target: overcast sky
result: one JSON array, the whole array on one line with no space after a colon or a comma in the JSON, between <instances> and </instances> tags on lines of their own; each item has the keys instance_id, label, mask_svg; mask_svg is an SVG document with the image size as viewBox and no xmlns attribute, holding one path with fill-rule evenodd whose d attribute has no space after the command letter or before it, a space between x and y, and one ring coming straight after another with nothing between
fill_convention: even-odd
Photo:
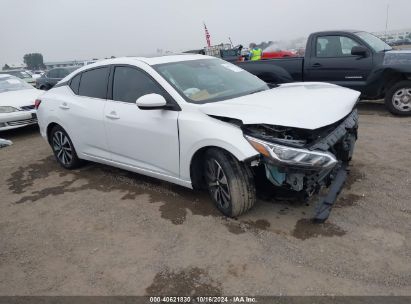
<instances>
[{"instance_id":1,"label":"overcast sky","mask_svg":"<svg viewBox=\"0 0 411 304\"><path fill-rule=\"evenodd\" d=\"M385 27L387 3L390 5L389 29L398 29L411 28L411 0L268 0L258 1L246 0L55 0L0 0L0 42L0 65L22 62L22 58L25 53L36 52L42 53L45 61L85 59L119 56L153 54L158 49L177 51L204 47L205 43L203 21L205 21L211 35L211 43L216 44L228 41L228 37L232 38L234 44L247 44L251 42L292 39L307 35L313 31L342 28L347 29L362 29L368 31L383 31Z\"/></svg>"}]
</instances>

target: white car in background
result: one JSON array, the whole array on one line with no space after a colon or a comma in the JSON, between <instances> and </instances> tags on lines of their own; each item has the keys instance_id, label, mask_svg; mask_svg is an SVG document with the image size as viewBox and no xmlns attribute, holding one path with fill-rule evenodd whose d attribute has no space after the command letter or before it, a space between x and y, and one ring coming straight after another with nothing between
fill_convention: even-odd
<instances>
[{"instance_id":1,"label":"white car in background","mask_svg":"<svg viewBox=\"0 0 411 304\"><path fill-rule=\"evenodd\" d=\"M4 74L0 74L0 131L12 129L35 124L37 123L37 119L35 107L35 101L37 97L41 95L43 91L36 89L19 78L11 75Z\"/></svg>"},{"instance_id":2,"label":"white car in background","mask_svg":"<svg viewBox=\"0 0 411 304\"><path fill-rule=\"evenodd\" d=\"M191 188L207 188L217 208L224 214L233 218L242 214L253 206L256 200L256 183L269 183L272 187L285 189L309 196L319 191L322 186L330 186L329 195L321 203L316 218L321 221L327 218L332 204L346 177L346 167L352 155L357 135L357 123L358 115L355 107L360 94L356 91L325 83L294 83L272 88L255 76L228 62L208 56L196 55L177 55L152 58L119 58L101 61L78 69L60 81L55 87L44 94L37 104L40 132L50 145L57 161L66 169L76 168L85 160L97 162L150 176Z\"/></svg>"},{"instance_id":3,"label":"white car in background","mask_svg":"<svg viewBox=\"0 0 411 304\"><path fill-rule=\"evenodd\" d=\"M39 74L37 74L31 71L27 70L24 71L31 76L31 78L35 79L41 77L41 75Z\"/></svg>"},{"instance_id":4,"label":"white car in background","mask_svg":"<svg viewBox=\"0 0 411 304\"><path fill-rule=\"evenodd\" d=\"M0 71L0 74L5 74L14 76L19 78L23 80L27 83L33 86L35 86L36 83L35 78L33 78L31 74L30 74L25 70L9 70L5 71Z\"/></svg>"}]
</instances>

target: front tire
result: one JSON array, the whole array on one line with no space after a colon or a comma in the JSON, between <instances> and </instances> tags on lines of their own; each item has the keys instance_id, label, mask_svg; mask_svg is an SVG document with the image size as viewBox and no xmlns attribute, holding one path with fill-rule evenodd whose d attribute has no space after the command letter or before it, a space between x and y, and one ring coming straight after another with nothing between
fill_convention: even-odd
<instances>
[{"instance_id":1,"label":"front tire","mask_svg":"<svg viewBox=\"0 0 411 304\"><path fill-rule=\"evenodd\" d=\"M52 130L50 134L50 143L55 157L57 161L60 165L66 169L74 169L79 167L82 165L82 161L78 157L73 144L70 138L65 130L61 127L57 125Z\"/></svg>"},{"instance_id":2,"label":"front tire","mask_svg":"<svg viewBox=\"0 0 411 304\"><path fill-rule=\"evenodd\" d=\"M396 115L407 116L411 115L411 81L405 80L406 81L401 81L396 84L390 88L387 92L385 99L385 104L388 109L392 114Z\"/></svg>"},{"instance_id":3,"label":"front tire","mask_svg":"<svg viewBox=\"0 0 411 304\"><path fill-rule=\"evenodd\" d=\"M204 173L206 183L210 196L219 210L225 215L229 217L237 217L251 209L255 203L256 199L256 191L253 176L251 170L228 153L217 149L211 149L206 152L205 158Z\"/></svg>"}]
</instances>

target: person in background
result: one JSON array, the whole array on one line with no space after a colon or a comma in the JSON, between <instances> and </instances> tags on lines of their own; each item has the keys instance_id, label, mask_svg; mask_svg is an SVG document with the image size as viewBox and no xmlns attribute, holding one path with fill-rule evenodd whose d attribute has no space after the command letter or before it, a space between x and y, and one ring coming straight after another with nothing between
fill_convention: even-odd
<instances>
[{"instance_id":1,"label":"person in background","mask_svg":"<svg viewBox=\"0 0 411 304\"><path fill-rule=\"evenodd\" d=\"M260 60L262 56L262 49L258 47L257 47L255 43L251 43L249 46L250 47L249 60L255 61L256 60Z\"/></svg>"}]
</instances>

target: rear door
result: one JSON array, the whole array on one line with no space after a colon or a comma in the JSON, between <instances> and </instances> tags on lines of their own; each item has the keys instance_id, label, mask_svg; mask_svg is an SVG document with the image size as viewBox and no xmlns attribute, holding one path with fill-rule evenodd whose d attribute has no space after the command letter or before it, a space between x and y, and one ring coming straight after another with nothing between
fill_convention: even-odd
<instances>
[{"instance_id":1,"label":"rear door","mask_svg":"<svg viewBox=\"0 0 411 304\"><path fill-rule=\"evenodd\" d=\"M61 80L60 75L60 70L62 70L63 69L56 68L51 70L46 74L47 78L47 84L48 84L52 87L57 84L57 82Z\"/></svg>"},{"instance_id":2,"label":"rear door","mask_svg":"<svg viewBox=\"0 0 411 304\"><path fill-rule=\"evenodd\" d=\"M70 71L64 68L60 69L59 68L59 72L58 76L60 77L58 77L60 80L64 78L71 73L70 72Z\"/></svg>"},{"instance_id":3,"label":"rear door","mask_svg":"<svg viewBox=\"0 0 411 304\"><path fill-rule=\"evenodd\" d=\"M108 81L110 68L106 66L90 69L78 74L72 78L69 84L71 90L70 94L65 94L59 102L58 109L58 115L64 123L64 127L73 141L77 151L77 153L92 157L104 159L111 159L111 155L108 149L106 138L104 122L104 109L106 101Z\"/></svg>"},{"instance_id":4,"label":"rear door","mask_svg":"<svg viewBox=\"0 0 411 304\"><path fill-rule=\"evenodd\" d=\"M105 120L107 132L107 139L113 160L123 165L140 169L148 173L152 172L174 177L179 177L179 149L178 126L178 111L161 109L151 110L142 110L137 107L136 100L141 96L152 93L160 94L169 102L173 102L171 98L159 84L145 71L134 66L120 65L112 68L113 76L110 84L112 89L111 98L107 102L105 110Z\"/></svg>"},{"instance_id":5,"label":"rear door","mask_svg":"<svg viewBox=\"0 0 411 304\"><path fill-rule=\"evenodd\" d=\"M351 49L355 46L361 45L359 41L354 38L343 35L327 35L323 36L317 36L311 48L311 52L312 56L305 61L305 81L315 81L328 82L358 90L362 90L365 86L372 68L372 54L370 53L367 57L355 56L351 55Z\"/></svg>"}]
</instances>

